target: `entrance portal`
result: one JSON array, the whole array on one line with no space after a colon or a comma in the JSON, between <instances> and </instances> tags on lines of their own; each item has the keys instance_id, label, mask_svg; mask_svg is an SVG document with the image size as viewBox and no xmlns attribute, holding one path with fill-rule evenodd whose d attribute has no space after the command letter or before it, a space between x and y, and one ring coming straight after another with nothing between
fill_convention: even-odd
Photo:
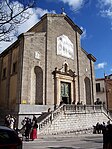
<instances>
[{"instance_id":1,"label":"entrance portal","mask_svg":"<svg viewBox=\"0 0 112 149\"><path fill-rule=\"evenodd\" d=\"M61 98L63 102L63 103L67 104L71 104L71 83L65 82L61 82Z\"/></svg>"}]
</instances>

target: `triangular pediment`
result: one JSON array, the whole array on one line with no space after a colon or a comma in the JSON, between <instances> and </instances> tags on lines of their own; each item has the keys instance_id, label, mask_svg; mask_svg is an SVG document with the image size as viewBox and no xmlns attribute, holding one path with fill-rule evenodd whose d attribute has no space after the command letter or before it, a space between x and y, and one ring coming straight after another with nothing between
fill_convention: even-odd
<instances>
[{"instance_id":1,"label":"triangular pediment","mask_svg":"<svg viewBox=\"0 0 112 149\"><path fill-rule=\"evenodd\" d=\"M34 31L37 26L38 26L46 20L47 20L47 17L64 17L64 19L68 22L71 27L72 25L73 30L77 31L80 35L81 34L84 32L70 19L67 15L63 14L46 14L44 15L43 15L38 23L34 25L31 29L28 30L28 32L30 32ZM47 24L47 21L46 22Z\"/></svg>"}]
</instances>

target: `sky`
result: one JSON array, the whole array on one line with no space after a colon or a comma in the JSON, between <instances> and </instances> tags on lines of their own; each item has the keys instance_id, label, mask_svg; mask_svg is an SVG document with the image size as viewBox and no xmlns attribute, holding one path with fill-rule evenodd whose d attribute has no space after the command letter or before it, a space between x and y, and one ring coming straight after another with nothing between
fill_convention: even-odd
<instances>
[{"instance_id":1,"label":"sky","mask_svg":"<svg viewBox=\"0 0 112 149\"><path fill-rule=\"evenodd\" d=\"M112 22L112 0L37 0L37 5L36 3L35 8L30 8L29 10L32 14L29 20L28 20L20 26L19 25L18 31L18 35L24 32L25 32L40 20L40 17L46 13L54 13L59 14L62 12L62 8L64 8L64 11L68 17L70 17L76 25L78 25L83 31L83 33L81 37L81 47L90 54L90 53L97 59L95 63L95 74L96 78L103 78L104 74L109 75L112 73ZM0 53L17 39L18 38L14 38L11 42L0 42ZM13 1L19 4L24 0L20 0L18 1ZM22 2L21 5L23 5Z\"/></svg>"}]
</instances>

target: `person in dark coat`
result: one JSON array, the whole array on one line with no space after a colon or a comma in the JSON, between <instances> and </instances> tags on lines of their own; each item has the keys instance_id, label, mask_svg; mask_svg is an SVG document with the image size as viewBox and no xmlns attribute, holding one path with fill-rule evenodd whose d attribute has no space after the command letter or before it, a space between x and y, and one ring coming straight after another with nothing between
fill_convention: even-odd
<instances>
[{"instance_id":1,"label":"person in dark coat","mask_svg":"<svg viewBox=\"0 0 112 149\"><path fill-rule=\"evenodd\" d=\"M27 118L25 125L23 126L25 129L25 135L26 141L29 141L29 137L31 130L32 125L31 124L31 119Z\"/></svg>"},{"instance_id":2,"label":"person in dark coat","mask_svg":"<svg viewBox=\"0 0 112 149\"><path fill-rule=\"evenodd\" d=\"M103 134L103 149L112 149L112 123L111 125L109 120L106 127L106 128Z\"/></svg>"}]
</instances>

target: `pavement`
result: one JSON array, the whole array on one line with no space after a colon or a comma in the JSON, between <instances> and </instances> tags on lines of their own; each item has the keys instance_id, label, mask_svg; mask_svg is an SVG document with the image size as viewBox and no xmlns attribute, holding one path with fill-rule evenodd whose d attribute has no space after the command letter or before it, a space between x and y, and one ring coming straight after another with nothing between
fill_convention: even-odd
<instances>
[{"instance_id":1,"label":"pavement","mask_svg":"<svg viewBox=\"0 0 112 149\"><path fill-rule=\"evenodd\" d=\"M78 135L74 134L62 134L58 135L50 135L37 137L39 138L33 141L27 141L29 142L23 141L23 149L102 149L103 147L103 138L102 134L76 134Z\"/></svg>"}]
</instances>

